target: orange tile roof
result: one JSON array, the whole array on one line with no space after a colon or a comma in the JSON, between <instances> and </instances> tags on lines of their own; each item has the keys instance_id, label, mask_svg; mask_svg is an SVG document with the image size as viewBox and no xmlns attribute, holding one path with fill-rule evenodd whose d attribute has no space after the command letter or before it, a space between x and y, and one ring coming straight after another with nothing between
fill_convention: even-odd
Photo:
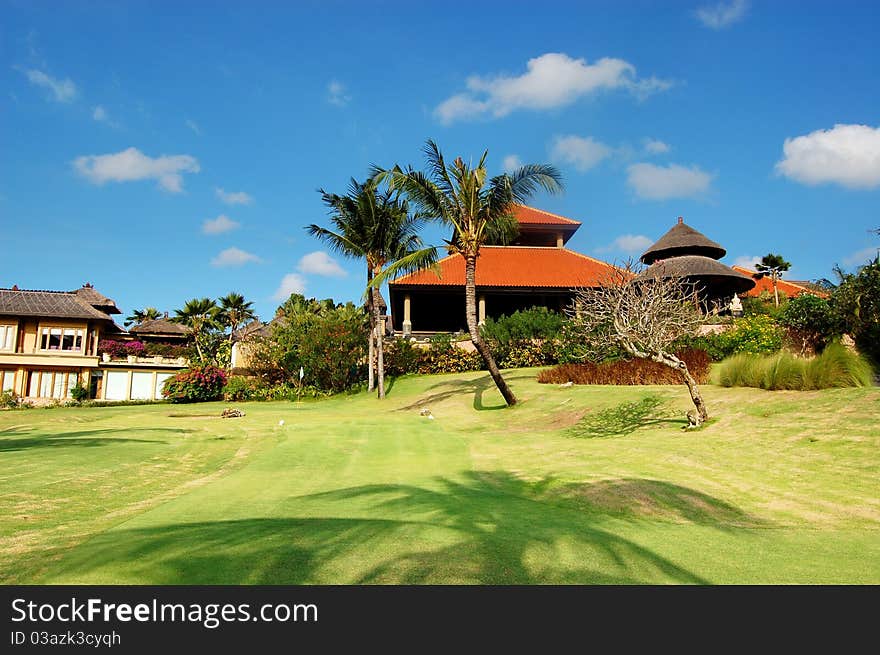
<instances>
[{"instance_id":1,"label":"orange tile roof","mask_svg":"<svg viewBox=\"0 0 880 655\"><path fill-rule=\"evenodd\" d=\"M477 262L476 285L484 287L535 288L568 288L597 286L615 270L612 265L564 248L507 246L482 246ZM440 277L431 269L425 269L403 276L392 282L391 286L465 286L465 272L464 257L455 253L439 261Z\"/></svg>"},{"instance_id":2,"label":"orange tile roof","mask_svg":"<svg viewBox=\"0 0 880 655\"><path fill-rule=\"evenodd\" d=\"M734 264L733 269L754 279L756 284L753 288L741 296L756 297L765 291L772 295L773 293L773 284L769 274L759 278L757 272ZM777 288L780 293L784 293L788 297L794 297L806 293L812 294L820 297L827 298L829 294L816 289L812 289L781 279L777 281Z\"/></svg>"},{"instance_id":3,"label":"orange tile roof","mask_svg":"<svg viewBox=\"0 0 880 655\"><path fill-rule=\"evenodd\" d=\"M521 225L548 225L567 226L575 229L582 224L577 221L534 208L523 205L516 205L514 209L514 216Z\"/></svg>"}]
</instances>

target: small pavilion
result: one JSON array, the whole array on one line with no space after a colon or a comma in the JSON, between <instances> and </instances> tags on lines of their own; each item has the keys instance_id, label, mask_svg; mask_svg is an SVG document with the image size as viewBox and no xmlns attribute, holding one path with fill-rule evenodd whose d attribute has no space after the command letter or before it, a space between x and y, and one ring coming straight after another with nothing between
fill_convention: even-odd
<instances>
[{"instance_id":1,"label":"small pavilion","mask_svg":"<svg viewBox=\"0 0 880 655\"><path fill-rule=\"evenodd\" d=\"M735 294L744 294L755 286L755 280L718 261L727 254L724 248L687 224L679 217L677 223L655 243L642 254L640 261L649 267L638 275L644 279L671 277L680 277L693 284L701 304L707 311L727 307Z\"/></svg>"}]
</instances>

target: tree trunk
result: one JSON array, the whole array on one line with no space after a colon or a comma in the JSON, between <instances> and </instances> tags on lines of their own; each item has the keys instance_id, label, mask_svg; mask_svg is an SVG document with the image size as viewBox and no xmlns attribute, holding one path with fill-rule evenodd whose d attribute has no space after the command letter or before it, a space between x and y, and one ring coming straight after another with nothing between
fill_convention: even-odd
<instances>
[{"instance_id":1,"label":"tree trunk","mask_svg":"<svg viewBox=\"0 0 880 655\"><path fill-rule=\"evenodd\" d=\"M237 324L233 323L230 325L229 348L229 360L227 368L228 372L232 370L232 349L234 344L233 339L234 334Z\"/></svg>"},{"instance_id":2,"label":"tree trunk","mask_svg":"<svg viewBox=\"0 0 880 655\"><path fill-rule=\"evenodd\" d=\"M678 370L688 390L697 414L688 413L688 417L693 427L699 427L708 417L708 412L695 380L688 370L686 363L676 356L661 351L649 354L640 351L632 344L624 343L624 348L631 354L637 357L647 357L652 360Z\"/></svg>"},{"instance_id":3,"label":"tree trunk","mask_svg":"<svg viewBox=\"0 0 880 655\"><path fill-rule=\"evenodd\" d=\"M508 406L516 405L517 399L503 378L499 369L487 345L481 337L477 320L476 295L475 286L476 254L465 255L466 273L466 320L468 329L472 342L486 364L492 378Z\"/></svg>"},{"instance_id":4,"label":"tree trunk","mask_svg":"<svg viewBox=\"0 0 880 655\"><path fill-rule=\"evenodd\" d=\"M681 375L688 388L692 401L696 409L696 420L691 421L697 427L702 425L704 421L708 419L708 413L704 402L697 386L696 382L690 373L685 363L681 362L679 369Z\"/></svg>"},{"instance_id":5,"label":"tree trunk","mask_svg":"<svg viewBox=\"0 0 880 655\"><path fill-rule=\"evenodd\" d=\"M384 325L381 324L380 315L379 288L373 287L371 291L373 310L373 319L375 338L376 338L378 390L378 397L383 400L385 396L384 381L384 362L383 358L384 344ZM377 267L374 274L378 275L381 271L381 267Z\"/></svg>"},{"instance_id":6,"label":"tree trunk","mask_svg":"<svg viewBox=\"0 0 880 655\"><path fill-rule=\"evenodd\" d=\"M367 310L369 319L368 348L368 392L372 392L375 386L374 379L374 360L375 354L374 350L375 324L373 310L373 298L372 289L368 287L369 291L367 298ZM372 271L368 264L368 285L372 280Z\"/></svg>"},{"instance_id":7,"label":"tree trunk","mask_svg":"<svg viewBox=\"0 0 880 655\"><path fill-rule=\"evenodd\" d=\"M774 271L771 276L774 291L775 307L779 307L778 287L777 284L777 275Z\"/></svg>"}]
</instances>

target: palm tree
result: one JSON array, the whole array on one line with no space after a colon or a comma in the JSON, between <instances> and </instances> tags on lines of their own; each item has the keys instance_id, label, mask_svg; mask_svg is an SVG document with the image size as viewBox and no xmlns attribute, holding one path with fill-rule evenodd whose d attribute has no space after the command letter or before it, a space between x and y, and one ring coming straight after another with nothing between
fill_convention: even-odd
<instances>
[{"instance_id":1,"label":"palm tree","mask_svg":"<svg viewBox=\"0 0 880 655\"><path fill-rule=\"evenodd\" d=\"M490 351L480 334L477 318L475 282L477 262L481 245L487 243L504 242L516 233L517 224L513 214L514 205L525 202L541 188L551 193L560 192L563 187L560 173L552 165L528 164L511 173L488 178L485 163L489 151L484 152L476 167L472 167L458 157L448 166L436 142L428 140L424 148L428 170L427 174L410 169L403 171L397 166L391 172L376 168L374 172L378 179L389 176L392 188L402 189L410 200L429 216L453 228L452 239L447 243L450 252L460 254L465 260L465 279L466 321L472 342L484 360L493 379L508 405L515 405L516 398L504 380Z\"/></svg>"},{"instance_id":2,"label":"palm tree","mask_svg":"<svg viewBox=\"0 0 880 655\"><path fill-rule=\"evenodd\" d=\"M159 318L163 315L156 307L148 307L142 310L133 310L132 314L125 319L124 324L126 328L133 324L140 324L147 320L154 320Z\"/></svg>"},{"instance_id":3,"label":"palm tree","mask_svg":"<svg viewBox=\"0 0 880 655\"><path fill-rule=\"evenodd\" d=\"M246 302L244 296L236 292L231 292L225 296L219 299L219 304L218 317L221 323L230 328L229 342L230 354L233 343L234 334L238 327L248 321L254 320L256 315L252 307L253 303L249 301Z\"/></svg>"},{"instance_id":4,"label":"palm tree","mask_svg":"<svg viewBox=\"0 0 880 655\"><path fill-rule=\"evenodd\" d=\"M334 229L327 229L314 224L307 226L306 230L329 245L332 249L348 257L366 260L367 270L366 305L370 316L369 365L368 388L373 390L373 353L375 344L378 397L384 399L384 325L380 325L380 286L391 274L424 268L436 262L436 248L424 246L417 232L426 218L419 214L410 214L408 204L397 191L387 188L380 191L378 181L371 179L361 184L352 178L347 195L332 194L320 189L323 203L330 209L330 219Z\"/></svg>"},{"instance_id":5,"label":"palm tree","mask_svg":"<svg viewBox=\"0 0 880 655\"><path fill-rule=\"evenodd\" d=\"M190 328L200 360L204 361L204 354L201 342L208 330L217 326L217 322L219 309L213 299L206 298L188 300L182 309L175 309L176 316L172 320L186 325Z\"/></svg>"},{"instance_id":6,"label":"palm tree","mask_svg":"<svg viewBox=\"0 0 880 655\"><path fill-rule=\"evenodd\" d=\"M785 260L781 255L769 253L763 257L760 262L756 264L757 271L762 275L770 275L774 291L775 306L779 307L779 300L777 284L779 279L782 277L782 273L790 269L791 264Z\"/></svg>"}]
</instances>

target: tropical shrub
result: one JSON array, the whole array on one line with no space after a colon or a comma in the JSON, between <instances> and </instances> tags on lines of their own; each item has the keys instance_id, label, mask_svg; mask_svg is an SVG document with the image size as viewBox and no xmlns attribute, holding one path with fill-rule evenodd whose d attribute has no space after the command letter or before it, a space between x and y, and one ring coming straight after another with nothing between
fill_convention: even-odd
<instances>
[{"instance_id":1,"label":"tropical shrub","mask_svg":"<svg viewBox=\"0 0 880 655\"><path fill-rule=\"evenodd\" d=\"M808 390L841 387L852 387L871 386L873 379L873 370L868 360L838 343L828 345L821 354L812 358L799 358L786 352L768 356L749 354L738 354L727 359L719 366L717 374L718 383L725 387L740 386L754 387L770 390Z\"/></svg>"},{"instance_id":2,"label":"tropical shrub","mask_svg":"<svg viewBox=\"0 0 880 655\"><path fill-rule=\"evenodd\" d=\"M210 365L195 367L182 371L166 381L163 387L163 396L173 402L181 403L217 400L223 397L223 390L227 380L226 372L221 368Z\"/></svg>"},{"instance_id":3,"label":"tropical shrub","mask_svg":"<svg viewBox=\"0 0 880 655\"><path fill-rule=\"evenodd\" d=\"M245 401L262 399L264 397L265 387L259 379L255 378L240 376L229 376L223 389L223 399L226 401Z\"/></svg>"},{"instance_id":4,"label":"tropical shrub","mask_svg":"<svg viewBox=\"0 0 880 655\"><path fill-rule=\"evenodd\" d=\"M789 330L789 342L803 353L809 351L816 352L821 351L832 335L834 328L834 321L829 303L824 299L811 294L802 294L791 299L779 315L778 322Z\"/></svg>"},{"instance_id":5,"label":"tropical shrub","mask_svg":"<svg viewBox=\"0 0 880 655\"><path fill-rule=\"evenodd\" d=\"M144 344L144 354L150 356L158 355L171 358L184 357L188 357L192 347L184 344L179 344L163 342L149 342Z\"/></svg>"},{"instance_id":6,"label":"tropical shrub","mask_svg":"<svg viewBox=\"0 0 880 655\"><path fill-rule=\"evenodd\" d=\"M484 366L483 360L479 353L456 346L451 335L439 334L430 338L428 348L419 354L418 372L424 374L452 373L481 370Z\"/></svg>"},{"instance_id":7,"label":"tropical shrub","mask_svg":"<svg viewBox=\"0 0 880 655\"><path fill-rule=\"evenodd\" d=\"M859 350L873 361L875 365L880 366L880 257L860 268L856 274L842 274L840 283L832 294L830 304L837 332L851 334Z\"/></svg>"},{"instance_id":8,"label":"tropical shrub","mask_svg":"<svg viewBox=\"0 0 880 655\"><path fill-rule=\"evenodd\" d=\"M312 386L320 391L339 392L350 388L366 378L366 349L367 317L363 310L350 303L343 305L333 305L332 301L312 301L287 308L282 320L276 321L269 336L253 341L250 370L270 385ZM303 380L299 378L300 368L303 372Z\"/></svg>"},{"instance_id":9,"label":"tropical shrub","mask_svg":"<svg viewBox=\"0 0 880 655\"><path fill-rule=\"evenodd\" d=\"M70 388L70 395L73 401L80 403L88 399L89 393L88 389L78 382L76 385Z\"/></svg>"},{"instance_id":10,"label":"tropical shrub","mask_svg":"<svg viewBox=\"0 0 880 655\"><path fill-rule=\"evenodd\" d=\"M418 372L421 349L414 345L414 343L408 339L400 338L385 343L384 357L385 373L390 376L398 376L410 373Z\"/></svg>"},{"instance_id":11,"label":"tropical shrub","mask_svg":"<svg viewBox=\"0 0 880 655\"><path fill-rule=\"evenodd\" d=\"M766 354L777 352L782 348L785 334L783 330L770 315L755 315L737 320L733 329L720 334L717 338L722 349L731 354L741 353Z\"/></svg>"},{"instance_id":12,"label":"tropical shrub","mask_svg":"<svg viewBox=\"0 0 880 655\"><path fill-rule=\"evenodd\" d=\"M679 372L667 366L647 359L623 359L599 363L588 362L575 364L562 364L539 373L537 378L538 382L562 384L570 382L578 384L636 385L653 384L682 384ZM677 352L676 356L686 363L689 371L696 381L701 384L708 382L711 359L705 351L690 349Z\"/></svg>"},{"instance_id":13,"label":"tropical shrub","mask_svg":"<svg viewBox=\"0 0 880 655\"><path fill-rule=\"evenodd\" d=\"M15 392L11 391L0 391L0 408L5 408L9 409L19 407L19 397Z\"/></svg>"},{"instance_id":14,"label":"tropical shrub","mask_svg":"<svg viewBox=\"0 0 880 655\"><path fill-rule=\"evenodd\" d=\"M743 312L743 317L758 316L769 316L774 318L778 317L785 307L787 302L787 296L783 291L779 291L779 307L775 305L774 297L772 292L763 291L757 296L750 296L742 298Z\"/></svg>"}]
</instances>

